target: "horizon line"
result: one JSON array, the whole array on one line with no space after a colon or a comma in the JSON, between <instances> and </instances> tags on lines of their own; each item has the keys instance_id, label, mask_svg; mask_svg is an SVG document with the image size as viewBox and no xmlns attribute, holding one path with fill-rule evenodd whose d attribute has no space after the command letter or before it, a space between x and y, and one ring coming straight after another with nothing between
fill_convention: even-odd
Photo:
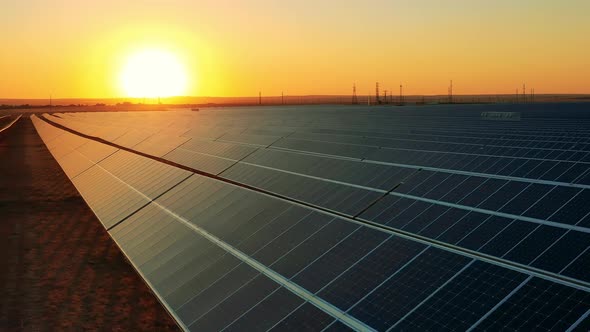
<instances>
[{"instance_id":1,"label":"horizon line","mask_svg":"<svg viewBox=\"0 0 590 332\"><path fill-rule=\"evenodd\" d=\"M68 100L81 99L104 100L122 100L126 99L131 100L154 99L194 98L253 98L258 99L259 95L253 95L251 96L182 96L152 97L127 97L123 96L119 97L48 97L44 98L38 97L0 97L0 101L15 100ZM302 97L326 97L351 98L353 94L300 94L286 95L262 95L261 98ZM481 93L459 94L452 93L454 97L467 96L515 96L517 93ZM534 93L535 96L590 96L590 92L588 93ZM448 94L402 94L403 97L448 97ZM357 94L357 96L369 96L374 97L374 94ZM399 94L387 95L387 97L393 96L393 98L399 97ZM519 92L518 95L522 96L523 92ZM524 93L529 96L529 92Z\"/></svg>"}]
</instances>

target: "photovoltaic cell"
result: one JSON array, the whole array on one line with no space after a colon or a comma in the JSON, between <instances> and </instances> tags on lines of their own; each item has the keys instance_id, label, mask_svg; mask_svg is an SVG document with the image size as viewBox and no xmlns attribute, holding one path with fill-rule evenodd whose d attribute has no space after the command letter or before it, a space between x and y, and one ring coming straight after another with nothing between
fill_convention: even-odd
<instances>
[{"instance_id":1,"label":"photovoltaic cell","mask_svg":"<svg viewBox=\"0 0 590 332\"><path fill-rule=\"evenodd\" d=\"M292 312L281 321L272 327L271 331L301 331L305 330L314 331L321 331L333 322L334 322L334 318L310 303L305 303Z\"/></svg>"},{"instance_id":2,"label":"photovoltaic cell","mask_svg":"<svg viewBox=\"0 0 590 332\"><path fill-rule=\"evenodd\" d=\"M397 331L412 330L433 331L447 330L466 331L484 315L502 300L526 278L524 274L483 262L475 262L435 293L395 326L393 330Z\"/></svg>"},{"instance_id":3,"label":"photovoltaic cell","mask_svg":"<svg viewBox=\"0 0 590 332\"><path fill-rule=\"evenodd\" d=\"M551 245L544 244L545 251L532 262L532 266L556 273L560 272L563 268L590 247L590 234L576 231L569 231ZM580 278L583 280L588 280L587 276L586 278ZM590 275L587 271L586 276Z\"/></svg>"},{"instance_id":4,"label":"photovoltaic cell","mask_svg":"<svg viewBox=\"0 0 590 332\"><path fill-rule=\"evenodd\" d=\"M201 316L200 316L188 326L191 331L218 331L228 326L229 323L241 318L242 314L265 299L269 295L279 287L276 283L264 276L260 275L245 284Z\"/></svg>"},{"instance_id":5,"label":"photovoltaic cell","mask_svg":"<svg viewBox=\"0 0 590 332\"><path fill-rule=\"evenodd\" d=\"M372 327L378 330L386 330L411 311L417 305L446 282L469 262L469 259L437 249L431 248L422 254L410 264L389 279L366 298L351 308L349 312L363 321L367 322Z\"/></svg>"},{"instance_id":6,"label":"photovoltaic cell","mask_svg":"<svg viewBox=\"0 0 590 332\"><path fill-rule=\"evenodd\" d=\"M290 291L282 287L277 289L252 308L247 311L225 328L225 331L258 331L267 330L275 325L286 317L291 312L305 302Z\"/></svg>"},{"instance_id":7,"label":"photovoltaic cell","mask_svg":"<svg viewBox=\"0 0 590 332\"><path fill-rule=\"evenodd\" d=\"M590 308L590 293L554 283L538 278L534 278L508 299L475 328L479 331L508 329L513 330L550 331L566 330Z\"/></svg>"},{"instance_id":8,"label":"photovoltaic cell","mask_svg":"<svg viewBox=\"0 0 590 332\"><path fill-rule=\"evenodd\" d=\"M411 241L396 237L392 237L385 241L339 276L320 290L319 295L323 298L345 311L353 305L367 296L370 291L374 289L387 279L391 275L400 269L412 259L426 249L425 245L419 244Z\"/></svg>"},{"instance_id":9,"label":"photovoltaic cell","mask_svg":"<svg viewBox=\"0 0 590 332\"><path fill-rule=\"evenodd\" d=\"M321 256L311 264L307 266L291 279L296 283L313 293L318 291L339 275L344 272L351 266L389 238L390 237L382 232L364 227L363 227L352 233L342 241Z\"/></svg>"}]
</instances>

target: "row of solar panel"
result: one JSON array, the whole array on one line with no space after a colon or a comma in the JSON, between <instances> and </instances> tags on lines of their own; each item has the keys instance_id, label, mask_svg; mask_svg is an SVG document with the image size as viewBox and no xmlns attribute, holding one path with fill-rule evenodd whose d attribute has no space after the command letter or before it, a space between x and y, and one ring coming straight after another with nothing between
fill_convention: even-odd
<instances>
[{"instance_id":1,"label":"row of solar panel","mask_svg":"<svg viewBox=\"0 0 590 332\"><path fill-rule=\"evenodd\" d=\"M305 127L313 130L317 129L325 132L340 133L348 135L382 137L396 137L400 134L404 135L417 135L424 134L430 136L482 139L505 139L515 140L522 139L532 141L549 139L560 141L571 137L574 142L588 143L588 119L578 119L574 121L564 118L561 114L543 119L526 118L517 122L497 122L483 121L477 112L474 116L458 117L450 113L442 117L440 113L424 116L419 112L408 112L404 110L368 112L363 108L327 107L314 109L307 107L255 108L202 109L199 113L189 111L184 119L192 122L187 127L204 124L255 128L259 126L286 127ZM152 112L135 112L135 114L111 114L104 117L87 113L93 120L126 121L133 119L142 119L144 123L149 124L168 119L160 115L154 116ZM580 113L587 113L585 109Z\"/></svg>"},{"instance_id":2,"label":"row of solar panel","mask_svg":"<svg viewBox=\"0 0 590 332\"><path fill-rule=\"evenodd\" d=\"M502 154L507 157L501 157L481 151L475 154L471 153L450 153L439 150L423 151L407 149L400 149L380 148L370 145L364 145L352 142L365 138L353 137L348 137L344 143L335 143L328 140L299 139L299 136L311 138L308 134L295 133L286 138L275 136L236 134L223 134L216 130L215 138L222 141L268 146L272 144L272 148L277 148L339 156L383 163L403 164L488 174L536 179L566 183L590 184L589 160L590 152L575 152L564 150L526 149L510 149L494 148L498 151L507 151ZM523 151L528 157L510 157L515 154L509 151ZM143 133L148 136L154 132ZM193 133L182 135L190 137Z\"/></svg>"},{"instance_id":3,"label":"row of solar panel","mask_svg":"<svg viewBox=\"0 0 590 332\"><path fill-rule=\"evenodd\" d=\"M282 148L305 152L309 152L386 163L412 165L445 169L506 176L511 176L535 179L539 179L562 182L588 184L590 183L589 164L585 162L575 162L575 155L584 160L589 153L580 154L574 153L570 156L573 160L565 161L556 161L540 159L533 159L505 157L498 157L487 155L457 154L432 151L422 151L368 148L352 145L337 144L303 140L287 139L282 139L271 145L275 148ZM238 140L234 139L233 142L244 143L244 140Z\"/></svg>"},{"instance_id":4,"label":"row of solar panel","mask_svg":"<svg viewBox=\"0 0 590 332\"><path fill-rule=\"evenodd\" d=\"M413 134L440 135L447 136L451 131L458 136L462 136L468 138L487 139L530 140L537 140L542 141L549 140L558 142L562 141L586 143L590 142L588 136L588 127L589 121L585 120L575 122L570 119L560 119L564 122L559 122L556 116L540 121L536 121L527 120L526 125L515 127L506 126L505 122L493 129L483 128L472 129L474 128L466 129L462 126L457 129L434 127L426 130L422 128L413 130ZM486 123L487 127L491 124Z\"/></svg>"},{"instance_id":5,"label":"row of solar panel","mask_svg":"<svg viewBox=\"0 0 590 332\"><path fill-rule=\"evenodd\" d=\"M408 132L407 126L398 123L387 127L388 132L350 130L350 129L317 128L317 123L313 128L306 124L297 126L278 124L274 121L262 120L266 124L246 122L237 127L233 121L225 126L217 115L216 121L209 124L209 129L214 129L218 131L232 127L241 129L243 134L274 136L283 136L297 132L299 138L346 143L352 140L356 143L371 146L413 148L431 151L464 152L478 153L483 148L486 153L523 157L532 150L588 151L588 142L583 142L584 138L588 139L588 129L585 136L575 135L569 138L573 131L569 128L555 127L526 136L526 139L516 137L512 139L498 137L490 138L494 131L488 133L481 137L483 128L476 132L473 137L455 136L453 131L427 135ZM160 119L150 121L145 115L125 116L116 116L108 122L103 119L96 118L96 114L77 115L72 119L93 121L130 126L134 125L132 120L141 119L142 126L158 126L162 120L167 121L163 124L185 129L204 126L202 112L197 116L183 116L183 122L176 122L168 116L160 116ZM420 131L423 131L424 123L420 123ZM440 128L441 124L437 122L436 128ZM332 122L327 126L334 126ZM401 134L398 129L403 129Z\"/></svg>"},{"instance_id":6,"label":"row of solar panel","mask_svg":"<svg viewBox=\"0 0 590 332\"><path fill-rule=\"evenodd\" d=\"M371 228L197 175L191 175L174 167L118 150L96 165L69 173L78 189L138 270L185 326L192 330L264 330L268 329L287 330L342 328L344 319L339 322L320 308L317 301L335 308L346 318L375 329L465 329L469 328L564 329L580 323L590 304L590 294L587 290L565 286L467 256L443 250L427 243L409 240L386 231ZM61 164L81 164L90 157L80 151L91 141L82 144L79 138L36 120L35 124L51 151L72 148L69 153L53 153ZM281 275L290 285L278 283L269 274L218 245L213 239L217 239ZM304 288L312 297L297 296L288 286Z\"/></svg>"},{"instance_id":7,"label":"row of solar panel","mask_svg":"<svg viewBox=\"0 0 590 332\"><path fill-rule=\"evenodd\" d=\"M262 170L246 165L237 165L222 174L223 177L252 185L353 216L364 211L358 218L371 221L469 249L479 251L512 261L528 265L534 262L534 266L582 280L590 282L590 274L578 266L587 266L590 258L590 234L586 231L580 231L500 217L437 204L390 196L384 197L368 209L366 208L382 195L355 188L347 190L335 184L327 184L309 179L299 179L295 176L274 171ZM577 204L585 204L584 209L588 209L586 200L580 199ZM561 271L565 266L572 266L572 270ZM579 210L572 210L568 213L577 214ZM515 255L507 255L508 251Z\"/></svg>"},{"instance_id":8,"label":"row of solar panel","mask_svg":"<svg viewBox=\"0 0 590 332\"><path fill-rule=\"evenodd\" d=\"M364 145L370 147L446 152L501 156L511 156L525 158L536 158L561 160L560 154L566 152L586 152L590 151L590 144L575 143L569 142L539 141L494 141L488 140L483 142L479 142L472 140L464 142L455 142L440 137L417 139L415 136L409 139L403 138L380 138L368 136L358 136L326 134L318 134L303 132L299 132L289 136L293 138L299 139L340 143L351 143ZM247 130L245 134L250 134L262 135L261 131Z\"/></svg>"},{"instance_id":9,"label":"row of solar panel","mask_svg":"<svg viewBox=\"0 0 590 332\"><path fill-rule=\"evenodd\" d=\"M397 229L533 267L588 282L590 274L578 267L588 264L590 257L590 207L587 203L590 197L590 190L577 188L504 180L428 171L293 154L215 142L189 141L174 149L173 145L158 146L163 140L154 135L135 146L116 139L116 143L190 167L254 186L301 201ZM335 180L328 183L325 179Z\"/></svg>"},{"instance_id":10,"label":"row of solar panel","mask_svg":"<svg viewBox=\"0 0 590 332\"><path fill-rule=\"evenodd\" d=\"M505 132L505 126L490 131L488 126L480 128L476 131L463 129L457 131L448 126L442 126L438 121L436 127L426 131L423 123L410 130L406 125L395 124L386 131L368 131L344 129L310 128L306 132L318 134L326 134L340 136L369 137L419 141L430 141L444 143L475 144L485 146L501 146L506 148L517 147L532 147L538 144L547 144L542 147L552 147L555 142L557 147L566 149L579 143L586 144L590 141L587 135L582 134L587 131L572 132L571 128L556 127L540 131L526 132L526 127L510 128L510 132ZM448 125L456 124L456 122Z\"/></svg>"},{"instance_id":11,"label":"row of solar panel","mask_svg":"<svg viewBox=\"0 0 590 332\"><path fill-rule=\"evenodd\" d=\"M416 204L404 214L400 214L399 220L406 220L410 214L411 226L399 225L393 225L403 229L416 232L423 231L419 234L439 239L441 234L431 230L436 229L444 229L444 226L454 226L452 230L446 230L443 241L453 243L460 242L462 246L475 250L486 244L486 248L494 248L487 253L499 256L512 257L505 255L506 251L510 250L522 234L530 234L527 241L522 243L511 252L516 253L524 251L532 255L540 254L539 249L530 250L535 244L534 240L544 235L546 239L556 239L560 241L555 243L551 250L545 252L543 257L534 261L550 271L558 273L562 267L569 266L570 262L586 250L588 243L588 237L585 233L569 232L566 236L561 233L565 231L549 227L541 227L537 230L537 225L525 225L515 224L514 227L519 227L520 232L515 236L510 234L513 228L507 228L507 224L500 223L486 222L488 216L476 214L482 217L479 223L463 219L467 212L454 209L442 208L438 206L428 211L436 211L445 212L449 210L456 213L449 212L434 222L428 218L429 214L421 214L418 219L415 215L421 213L423 208L434 204ZM588 212L584 210L585 195L580 195L563 210L565 214L573 211L574 218L582 217ZM346 206L347 201L343 204L338 200L343 196L335 195L327 195L338 204ZM322 206L329 206L336 210L347 212L347 210L341 210L335 206L318 201L312 202ZM580 278L585 278L583 271L572 271L570 275ZM417 228L420 223L430 223L429 228L425 230ZM527 263L525 255L514 260L518 262ZM305 200L305 196L301 197L288 192L287 196ZM558 262L560 269L554 266L546 267L547 262L554 264ZM377 220L387 225L390 220ZM586 256L581 256L579 261L585 261ZM572 239L574 245L566 246ZM488 245L491 236L495 240ZM274 158L274 160L285 160L285 158ZM177 150L176 155L184 155ZM505 229L499 236L495 234ZM505 237L510 237L512 241L507 241ZM176 160L174 160L183 164L183 160ZM392 201L384 201L385 205ZM478 227L485 223L486 227ZM472 212L469 216L477 215ZM458 190L460 194L465 190ZM201 169L198 164L196 169ZM278 187L286 187L279 184ZM510 197L506 195L499 195L505 197ZM498 220L506 220L504 217ZM480 242L474 243L474 239ZM486 235L481 237L482 232ZM411 204L407 203L404 207ZM531 260L537 257L533 256Z\"/></svg>"},{"instance_id":12,"label":"row of solar panel","mask_svg":"<svg viewBox=\"0 0 590 332\"><path fill-rule=\"evenodd\" d=\"M564 178L566 180L570 179L575 175L572 169L568 169L556 167L555 166L552 170L552 171L557 174ZM122 144L128 146L134 143L130 142L119 142L119 140L116 140L115 143ZM160 143L167 140L171 140L174 136L167 136L166 135L165 140L160 138ZM149 138L145 143L149 146L150 140L153 138ZM147 136L141 137L140 138L140 139L144 139L150 135L152 134L144 134ZM566 172L562 174L559 172L560 170ZM494 162L496 163L492 163L492 165L497 164L499 164L499 162ZM513 175L517 175L519 174L513 173L508 173ZM176 137L177 140L182 138ZM172 146L175 144L169 144L168 145ZM156 137L158 136L153 136Z\"/></svg>"}]
</instances>

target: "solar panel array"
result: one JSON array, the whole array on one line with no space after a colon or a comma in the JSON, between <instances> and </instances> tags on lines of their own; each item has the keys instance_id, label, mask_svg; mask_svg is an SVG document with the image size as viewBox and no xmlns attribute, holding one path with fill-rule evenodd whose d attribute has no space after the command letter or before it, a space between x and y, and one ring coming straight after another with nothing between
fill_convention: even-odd
<instances>
[{"instance_id":1,"label":"solar panel array","mask_svg":"<svg viewBox=\"0 0 590 332\"><path fill-rule=\"evenodd\" d=\"M94 113L64 113L31 118L46 145L129 260L184 329L191 330L463 330L562 330L587 329L590 321L590 115L584 114L584 105L551 106L500 106L472 106L397 108L326 106L207 109L199 111ZM520 121L491 121L480 117L480 112L507 109L523 112Z\"/></svg>"}]
</instances>

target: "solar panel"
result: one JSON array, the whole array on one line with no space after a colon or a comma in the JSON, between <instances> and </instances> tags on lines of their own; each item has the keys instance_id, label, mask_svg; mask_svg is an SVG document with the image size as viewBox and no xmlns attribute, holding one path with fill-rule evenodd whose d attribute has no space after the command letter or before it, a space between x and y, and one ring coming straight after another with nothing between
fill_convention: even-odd
<instances>
[{"instance_id":1,"label":"solar panel","mask_svg":"<svg viewBox=\"0 0 590 332\"><path fill-rule=\"evenodd\" d=\"M590 150L589 121L576 106L563 106L576 121L555 121L524 110L520 121L484 121L468 105L455 111L405 108L403 112L377 107L371 112L358 107L240 108L192 112L78 113L60 117L31 118L49 149L128 258L183 328L190 330L337 330L347 328L362 330L434 330L523 329L565 330L586 324L590 310L590 213L587 156ZM493 111L497 106L479 106Z\"/></svg>"}]
</instances>

